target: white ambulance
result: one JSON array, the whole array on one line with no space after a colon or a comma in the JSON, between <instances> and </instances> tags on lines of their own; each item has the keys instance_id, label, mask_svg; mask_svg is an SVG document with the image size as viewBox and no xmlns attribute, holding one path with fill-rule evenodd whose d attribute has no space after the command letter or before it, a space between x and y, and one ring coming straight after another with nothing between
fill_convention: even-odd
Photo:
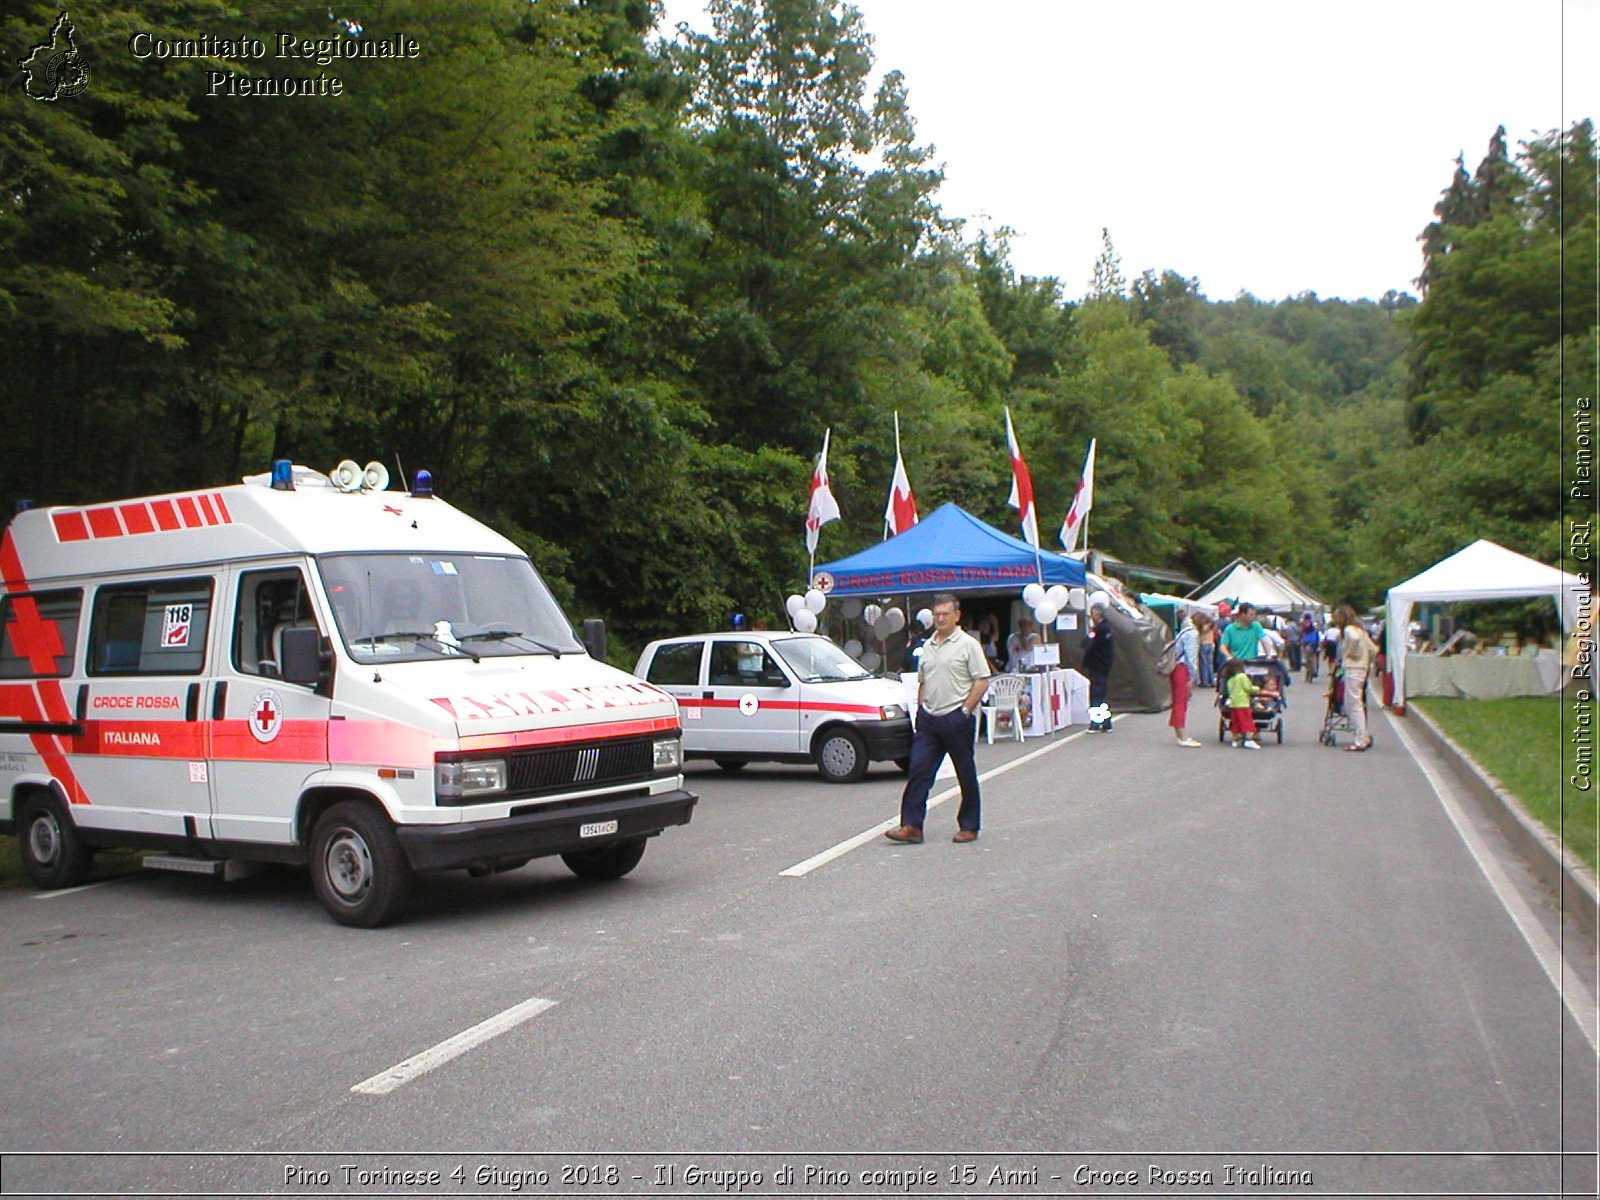
<instances>
[{"instance_id":1,"label":"white ambulance","mask_svg":"<svg viewBox=\"0 0 1600 1200\"><path fill-rule=\"evenodd\" d=\"M307 864L320 901L337 922L373 928L403 911L414 873L460 867L481 875L556 853L582 878L616 879L635 867L650 837L689 820L697 798L682 788L680 723L672 697L589 656L527 557L510 542L433 495L424 471L410 493L388 490L382 466L345 463L331 477L283 462L237 486L80 507L19 512L0 540L0 832L16 834L27 873L45 889L81 882L96 848L149 848L144 864L225 876L252 862Z\"/></svg>"},{"instance_id":2,"label":"white ambulance","mask_svg":"<svg viewBox=\"0 0 1600 1200\"><path fill-rule=\"evenodd\" d=\"M749 631L717 633L658 640L645 646L633 674L673 696L684 719L684 752L688 759L711 759L726 771L738 771L751 761L814 762L830 784L861 781L873 761L893 761L903 770L908 767L913 735L903 684L878 677L829 639L812 634Z\"/></svg>"}]
</instances>

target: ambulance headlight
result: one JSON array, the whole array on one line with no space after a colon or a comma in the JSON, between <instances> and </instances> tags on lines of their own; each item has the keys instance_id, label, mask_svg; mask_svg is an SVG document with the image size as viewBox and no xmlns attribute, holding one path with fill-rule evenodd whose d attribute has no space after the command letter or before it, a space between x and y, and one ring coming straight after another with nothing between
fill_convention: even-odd
<instances>
[{"instance_id":1,"label":"ambulance headlight","mask_svg":"<svg viewBox=\"0 0 1600 1200\"><path fill-rule=\"evenodd\" d=\"M436 763L435 772L436 797L438 801L460 803L505 792L507 776L506 762L502 760L466 760Z\"/></svg>"},{"instance_id":2,"label":"ambulance headlight","mask_svg":"<svg viewBox=\"0 0 1600 1200\"><path fill-rule=\"evenodd\" d=\"M677 770L681 765L681 740L677 738L655 740L653 744L653 766L655 770Z\"/></svg>"},{"instance_id":3,"label":"ambulance headlight","mask_svg":"<svg viewBox=\"0 0 1600 1200\"><path fill-rule=\"evenodd\" d=\"M907 715L906 707L899 705L887 705L880 708L880 718L885 721L905 719Z\"/></svg>"}]
</instances>

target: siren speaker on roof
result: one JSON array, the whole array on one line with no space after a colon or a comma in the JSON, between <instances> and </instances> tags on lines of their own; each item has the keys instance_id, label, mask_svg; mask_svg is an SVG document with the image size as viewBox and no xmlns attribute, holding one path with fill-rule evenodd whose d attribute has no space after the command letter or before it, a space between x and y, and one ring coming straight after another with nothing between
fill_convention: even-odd
<instances>
[{"instance_id":1,"label":"siren speaker on roof","mask_svg":"<svg viewBox=\"0 0 1600 1200\"><path fill-rule=\"evenodd\" d=\"M342 492L354 492L362 487L362 468L352 460L347 459L340 462L333 470L330 475L331 482Z\"/></svg>"},{"instance_id":2,"label":"siren speaker on roof","mask_svg":"<svg viewBox=\"0 0 1600 1200\"><path fill-rule=\"evenodd\" d=\"M373 461L366 465L362 480L364 490L386 491L391 478L386 468L381 462Z\"/></svg>"}]
</instances>

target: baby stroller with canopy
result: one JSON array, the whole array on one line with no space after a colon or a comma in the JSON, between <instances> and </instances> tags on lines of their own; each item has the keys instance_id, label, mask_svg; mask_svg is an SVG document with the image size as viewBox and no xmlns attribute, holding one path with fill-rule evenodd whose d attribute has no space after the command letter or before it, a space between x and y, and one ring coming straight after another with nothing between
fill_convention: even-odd
<instances>
[{"instance_id":1,"label":"baby stroller with canopy","mask_svg":"<svg viewBox=\"0 0 1600 1200\"><path fill-rule=\"evenodd\" d=\"M1278 743L1282 744L1284 731L1283 714L1287 707L1284 691L1288 681L1288 669L1279 658L1244 659L1244 671L1253 684L1262 689L1252 697L1251 711L1258 738L1268 733L1274 733ZM1225 685L1219 677L1217 705L1220 712L1219 723L1219 743L1228 741L1229 723Z\"/></svg>"},{"instance_id":2,"label":"baby stroller with canopy","mask_svg":"<svg viewBox=\"0 0 1600 1200\"><path fill-rule=\"evenodd\" d=\"M1330 684L1327 694L1327 709L1319 739L1324 746L1339 746L1338 737L1340 733L1354 735L1355 728L1344 710L1345 688L1345 673L1342 666L1336 659L1331 662ZM1368 726L1368 741L1371 741L1370 720ZM1362 702L1364 710L1366 705L1366 697L1363 693Z\"/></svg>"}]
</instances>

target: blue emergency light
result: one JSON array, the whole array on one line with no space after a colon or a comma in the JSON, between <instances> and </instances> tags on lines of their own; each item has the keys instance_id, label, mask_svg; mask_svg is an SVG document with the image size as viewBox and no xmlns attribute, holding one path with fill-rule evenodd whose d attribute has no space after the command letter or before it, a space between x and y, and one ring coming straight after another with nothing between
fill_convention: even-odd
<instances>
[{"instance_id":1,"label":"blue emergency light","mask_svg":"<svg viewBox=\"0 0 1600 1200\"><path fill-rule=\"evenodd\" d=\"M433 494L432 476L430 470L420 469L415 472L411 496L415 498L431 498Z\"/></svg>"},{"instance_id":2,"label":"blue emergency light","mask_svg":"<svg viewBox=\"0 0 1600 1200\"><path fill-rule=\"evenodd\" d=\"M293 478L293 462L288 459L279 459L273 461L271 470L270 487L275 490L296 490Z\"/></svg>"}]
</instances>

